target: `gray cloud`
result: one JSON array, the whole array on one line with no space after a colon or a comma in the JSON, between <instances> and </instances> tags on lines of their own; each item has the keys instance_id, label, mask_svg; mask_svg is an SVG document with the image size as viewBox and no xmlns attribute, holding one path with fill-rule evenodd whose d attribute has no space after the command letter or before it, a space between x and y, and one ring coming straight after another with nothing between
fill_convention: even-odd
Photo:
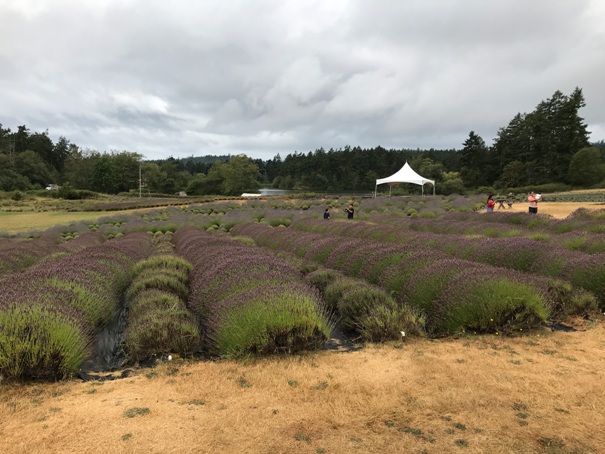
<instances>
[{"instance_id":1,"label":"gray cloud","mask_svg":"<svg viewBox=\"0 0 605 454\"><path fill-rule=\"evenodd\" d=\"M0 0L0 99L3 125L14 129L23 123L36 132L48 129L54 140L61 134L78 145L103 151L115 149L140 152L148 158L213 154L242 153L265 159L294 152L351 145L403 148L459 148L472 129L489 143L517 112L528 112L559 89L568 95L577 86L583 89L588 106L581 111L595 140L605 139L605 94L600 85L605 64L605 5L599 0L533 0L431 0L402 2L394 0L309 0L204 1L106 0L83 2L76 0Z\"/></svg>"}]
</instances>

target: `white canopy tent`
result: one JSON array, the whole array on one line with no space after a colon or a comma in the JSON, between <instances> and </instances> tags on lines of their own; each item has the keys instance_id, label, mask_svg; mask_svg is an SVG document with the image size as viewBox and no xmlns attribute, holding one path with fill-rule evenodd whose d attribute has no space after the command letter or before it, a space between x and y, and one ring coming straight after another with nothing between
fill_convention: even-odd
<instances>
[{"instance_id":1,"label":"white canopy tent","mask_svg":"<svg viewBox=\"0 0 605 454\"><path fill-rule=\"evenodd\" d=\"M422 195L424 195L424 183L431 183L433 186L433 195L435 195L435 181L423 177L416 173L407 162L404 165L399 171L392 175L388 177L376 180L375 192L374 197L376 197L377 193L377 187L379 184L392 183L410 183L417 184L422 186ZM389 190L391 190L391 186L389 186Z\"/></svg>"}]
</instances>

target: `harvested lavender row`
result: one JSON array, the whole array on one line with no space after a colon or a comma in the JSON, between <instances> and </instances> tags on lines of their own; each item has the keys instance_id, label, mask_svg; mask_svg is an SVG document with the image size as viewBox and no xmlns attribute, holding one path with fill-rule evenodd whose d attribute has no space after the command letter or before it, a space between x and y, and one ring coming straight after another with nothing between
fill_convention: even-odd
<instances>
[{"instance_id":1,"label":"harvested lavender row","mask_svg":"<svg viewBox=\"0 0 605 454\"><path fill-rule=\"evenodd\" d=\"M140 261L134 266L132 282L125 295L128 307L128 323L124 337L129 359L134 362L172 353L184 356L190 355L199 349L201 336L196 317L187 309L188 285L191 264L181 257L165 252Z\"/></svg>"},{"instance_id":2,"label":"harvested lavender row","mask_svg":"<svg viewBox=\"0 0 605 454\"><path fill-rule=\"evenodd\" d=\"M129 282L129 274L134 262L150 254L151 244L148 234L136 233L102 245L92 246L74 254L35 266L23 273L10 275L10 279L5 279L0 290L0 373L9 377L35 377L58 378L74 374L90 353L89 348L92 339L119 311L123 291Z\"/></svg>"},{"instance_id":3,"label":"harvested lavender row","mask_svg":"<svg viewBox=\"0 0 605 454\"><path fill-rule=\"evenodd\" d=\"M333 325L317 291L304 282L301 273L286 262L259 248L246 246L230 239L218 238L194 228L185 228L175 232L174 239L177 254L192 263L193 267L190 277L190 289L189 306L198 316L205 330L207 348L213 354L228 357L235 357L250 354L271 354L283 352L287 353L321 348L330 337Z\"/></svg>"}]
</instances>

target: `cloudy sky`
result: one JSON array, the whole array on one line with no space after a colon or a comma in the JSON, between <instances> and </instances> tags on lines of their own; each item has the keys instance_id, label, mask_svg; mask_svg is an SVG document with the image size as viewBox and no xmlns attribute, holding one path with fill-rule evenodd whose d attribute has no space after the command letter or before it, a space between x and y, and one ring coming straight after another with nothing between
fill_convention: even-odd
<instances>
[{"instance_id":1,"label":"cloudy sky","mask_svg":"<svg viewBox=\"0 0 605 454\"><path fill-rule=\"evenodd\" d=\"M605 0L93 0L0 0L0 124L13 130L24 123L33 133L47 131L55 142L61 135L85 149L138 151L148 159L244 153L254 158L271 159L274 155L350 146L397 148L460 148L472 129L489 143L517 112L530 112L557 90L570 95L576 86L582 89L588 106L581 110L595 141L605 138Z\"/></svg>"}]
</instances>

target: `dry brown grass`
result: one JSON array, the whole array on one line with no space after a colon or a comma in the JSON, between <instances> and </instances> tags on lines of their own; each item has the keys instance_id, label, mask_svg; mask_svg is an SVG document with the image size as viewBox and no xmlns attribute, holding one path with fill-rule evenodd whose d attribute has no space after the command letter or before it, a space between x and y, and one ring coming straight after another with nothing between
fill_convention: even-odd
<instances>
[{"instance_id":1,"label":"dry brown grass","mask_svg":"<svg viewBox=\"0 0 605 454\"><path fill-rule=\"evenodd\" d=\"M408 343L366 347L360 351L344 352L325 351L310 355L243 362L166 362L153 369L139 369L127 379L97 383L73 380L52 384L2 385L0 401L0 452L7 454L27 452L240 453L343 453L352 452L385 453L452 453L582 453L605 452L605 387L605 325L596 322L576 332L547 331L516 338L488 336L440 340L415 340Z\"/></svg>"},{"instance_id":2,"label":"dry brown grass","mask_svg":"<svg viewBox=\"0 0 605 454\"><path fill-rule=\"evenodd\" d=\"M538 205L538 214L547 214L557 218L565 218L574 211L580 208L585 208L591 210L605 209L605 203L591 202L584 203L578 202L540 202ZM513 204L512 209L495 209L493 213L504 212L528 212L528 204L520 202Z\"/></svg>"}]
</instances>

